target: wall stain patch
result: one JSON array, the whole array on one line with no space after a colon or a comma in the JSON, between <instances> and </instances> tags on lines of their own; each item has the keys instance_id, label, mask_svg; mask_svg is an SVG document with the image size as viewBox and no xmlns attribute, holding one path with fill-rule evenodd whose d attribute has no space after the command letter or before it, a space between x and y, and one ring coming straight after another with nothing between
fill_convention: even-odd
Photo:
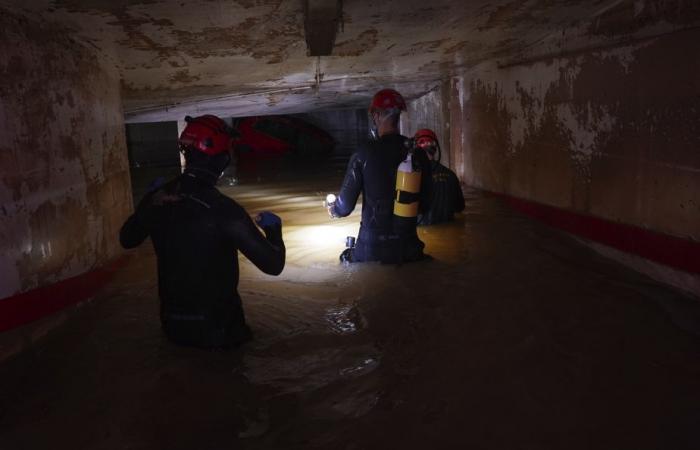
<instances>
[{"instance_id":1,"label":"wall stain patch","mask_svg":"<svg viewBox=\"0 0 700 450\"><path fill-rule=\"evenodd\" d=\"M483 63L469 70L462 79L453 77L449 118L456 173L463 173L468 184L558 207L685 238L700 239L700 208L695 207L700 186L700 102L698 83L700 61L688 57L700 39L698 28L675 31L630 45L622 45L576 52L570 57L549 57L504 66L493 63ZM420 108L430 108L429 104L421 103Z\"/></svg>"},{"instance_id":2,"label":"wall stain patch","mask_svg":"<svg viewBox=\"0 0 700 450\"><path fill-rule=\"evenodd\" d=\"M0 267L14 267L9 276L0 278L0 299L24 291L82 273L113 258L121 251L115 239L117 222L123 220L131 209L130 196L112 196L114 190L130 191L119 86L114 69L109 72L100 61L96 51L68 37L64 31L31 21L0 9L0 52L16 65L16 70L4 72L5 82L14 89L0 104L0 133L13 147L2 160L13 163L0 165L0 211L10 212L10 220L2 220ZM109 195L94 195L104 190L103 186L109 186ZM119 180L120 186L114 186L112 180Z\"/></svg>"},{"instance_id":3,"label":"wall stain patch","mask_svg":"<svg viewBox=\"0 0 700 450\"><path fill-rule=\"evenodd\" d=\"M371 51L377 46L378 40L378 31L375 29L370 29L362 32L355 39L338 42L333 49L333 56L355 57Z\"/></svg>"},{"instance_id":4,"label":"wall stain patch","mask_svg":"<svg viewBox=\"0 0 700 450\"><path fill-rule=\"evenodd\" d=\"M174 83L178 83L185 84L197 81L202 78L198 76L194 76L190 75L188 70L180 70L175 73L170 77L170 81Z\"/></svg>"}]
</instances>

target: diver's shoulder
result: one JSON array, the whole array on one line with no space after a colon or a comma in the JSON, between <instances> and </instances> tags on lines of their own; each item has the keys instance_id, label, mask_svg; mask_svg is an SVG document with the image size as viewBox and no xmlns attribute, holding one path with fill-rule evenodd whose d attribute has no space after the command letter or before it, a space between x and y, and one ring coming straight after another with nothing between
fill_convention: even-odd
<instances>
[{"instance_id":1,"label":"diver's shoulder","mask_svg":"<svg viewBox=\"0 0 700 450\"><path fill-rule=\"evenodd\" d=\"M216 189L214 189L215 193L212 193L213 204L218 211L227 216L234 218L238 218L242 217L247 214L244 208L237 202L232 198L222 193Z\"/></svg>"},{"instance_id":2,"label":"diver's shoulder","mask_svg":"<svg viewBox=\"0 0 700 450\"><path fill-rule=\"evenodd\" d=\"M368 155L372 153L372 142L368 140L359 144L355 151L351 154L350 161L366 161Z\"/></svg>"},{"instance_id":3,"label":"diver's shoulder","mask_svg":"<svg viewBox=\"0 0 700 450\"><path fill-rule=\"evenodd\" d=\"M239 203L234 200L233 198L226 195L221 192L214 187L210 193L212 200L216 202L220 206L223 208L242 208Z\"/></svg>"},{"instance_id":4,"label":"diver's shoulder","mask_svg":"<svg viewBox=\"0 0 700 450\"><path fill-rule=\"evenodd\" d=\"M437 166L439 167L440 171L446 173L451 176L454 176L456 179L456 175L454 171L450 168L446 166L441 163L438 163Z\"/></svg>"},{"instance_id":5,"label":"diver's shoulder","mask_svg":"<svg viewBox=\"0 0 700 450\"><path fill-rule=\"evenodd\" d=\"M374 140L368 139L364 139L366 140L360 142L355 153L356 154L361 155L365 155L375 147L376 141Z\"/></svg>"}]
</instances>

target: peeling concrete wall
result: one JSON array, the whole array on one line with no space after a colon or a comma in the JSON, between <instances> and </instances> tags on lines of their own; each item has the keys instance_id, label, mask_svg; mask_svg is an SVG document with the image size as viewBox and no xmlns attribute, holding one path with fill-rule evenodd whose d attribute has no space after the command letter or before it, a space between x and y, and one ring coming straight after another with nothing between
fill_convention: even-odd
<instances>
[{"instance_id":1,"label":"peeling concrete wall","mask_svg":"<svg viewBox=\"0 0 700 450\"><path fill-rule=\"evenodd\" d=\"M581 53L573 57L550 59L500 68L494 64L481 66L470 76L455 82L451 95L459 106L451 122L459 121L464 129L453 144L461 148L464 159L462 171L466 182L470 185L679 237L700 240L700 61L697 56L700 31L696 29L667 35L626 46Z\"/></svg>"},{"instance_id":2,"label":"peeling concrete wall","mask_svg":"<svg viewBox=\"0 0 700 450\"><path fill-rule=\"evenodd\" d=\"M596 217L695 242L700 242L700 61L698 57L700 29L695 27L631 41L627 44L600 46L552 54L540 48L545 56L537 57L537 49L531 49L526 58L506 63L495 61L480 64L451 79L438 90L411 102L409 129L443 120L442 134L450 139L450 165L465 184L588 216ZM700 277L628 255L616 259L659 280L700 295ZM612 248L602 252L613 255Z\"/></svg>"},{"instance_id":3,"label":"peeling concrete wall","mask_svg":"<svg viewBox=\"0 0 700 450\"><path fill-rule=\"evenodd\" d=\"M119 253L117 236L119 227L132 206L124 128L118 77L100 64L95 52L46 24L35 23L0 9L0 72L3 81L0 87L0 275L0 299L80 274L104 263Z\"/></svg>"}]
</instances>

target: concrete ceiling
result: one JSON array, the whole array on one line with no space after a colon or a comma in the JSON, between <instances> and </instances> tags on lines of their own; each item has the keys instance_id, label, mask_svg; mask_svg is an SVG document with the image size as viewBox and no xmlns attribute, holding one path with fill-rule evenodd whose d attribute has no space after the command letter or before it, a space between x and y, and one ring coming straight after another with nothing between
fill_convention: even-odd
<instances>
[{"instance_id":1,"label":"concrete ceiling","mask_svg":"<svg viewBox=\"0 0 700 450\"><path fill-rule=\"evenodd\" d=\"M345 0L342 4L342 18L331 56L308 57L304 29L304 5L302 0L32 0L2 0L6 7L61 25L86 44L94 47L119 70L122 80L125 113L128 121L180 120L185 114L214 113L229 116L281 113L366 106L373 92L382 87L395 87L410 99L432 90L443 78L457 76L486 61L499 65L516 64L538 55L554 55L596 45L609 45L635 33L633 25L649 2L625 0L429 0ZM630 27L619 27L629 18ZM610 19L616 28L605 27Z\"/></svg>"}]
</instances>

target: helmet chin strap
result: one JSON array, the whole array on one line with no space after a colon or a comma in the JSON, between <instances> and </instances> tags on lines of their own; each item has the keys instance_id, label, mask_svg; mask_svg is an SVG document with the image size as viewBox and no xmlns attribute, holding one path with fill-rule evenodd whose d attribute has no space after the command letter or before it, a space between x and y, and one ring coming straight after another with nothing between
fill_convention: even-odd
<instances>
[{"instance_id":1,"label":"helmet chin strap","mask_svg":"<svg viewBox=\"0 0 700 450\"><path fill-rule=\"evenodd\" d=\"M378 128L376 122L374 118L374 114L370 112L369 114L368 112L370 125L369 130L369 136L371 140L377 140L379 139Z\"/></svg>"},{"instance_id":2,"label":"helmet chin strap","mask_svg":"<svg viewBox=\"0 0 700 450\"><path fill-rule=\"evenodd\" d=\"M375 126L371 127L369 133L370 139L374 140L378 140L379 138L378 132L376 128Z\"/></svg>"}]
</instances>

